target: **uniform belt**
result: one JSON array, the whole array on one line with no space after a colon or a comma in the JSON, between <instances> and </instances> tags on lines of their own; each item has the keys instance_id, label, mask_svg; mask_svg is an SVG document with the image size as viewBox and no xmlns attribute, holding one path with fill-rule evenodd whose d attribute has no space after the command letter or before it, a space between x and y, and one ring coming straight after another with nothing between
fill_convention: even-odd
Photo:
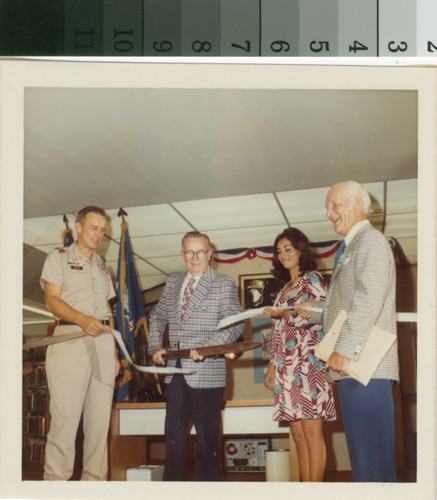
<instances>
[{"instance_id":1,"label":"uniform belt","mask_svg":"<svg viewBox=\"0 0 437 500\"><path fill-rule=\"evenodd\" d=\"M73 325L77 326L77 324L73 323L63 320L57 320L56 322L58 326ZM110 325L110 320L104 319L99 321L105 325L108 326Z\"/></svg>"}]
</instances>

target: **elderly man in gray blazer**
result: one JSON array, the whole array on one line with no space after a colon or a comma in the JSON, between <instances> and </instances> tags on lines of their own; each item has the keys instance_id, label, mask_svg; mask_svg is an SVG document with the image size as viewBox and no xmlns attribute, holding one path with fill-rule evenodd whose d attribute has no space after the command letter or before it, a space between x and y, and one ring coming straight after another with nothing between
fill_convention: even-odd
<instances>
[{"instance_id":1,"label":"elderly man in gray blazer","mask_svg":"<svg viewBox=\"0 0 437 500\"><path fill-rule=\"evenodd\" d=\"M159 302L150 320L149 351L155 363L165 364L166 348L163 344L165 330L168 325L169 346L183 349L191 348L191 359L169 360L169 366L180 366L195 370L194 374L169 376L164 380L167 384L165 434L166 450L164 476L165 481L186 481L186 434L191 417L197 433L196 447L196 479L200 481L219 481L219 445L221 405L226 379L225 358L202 358L195 348L207 345L216 345L232 343L242 334L244 323L240 322L218 331L217 326L221 319L241 312L234 279L216 272L208 265L212 255L209 238L204 233L192 232L186 234L182 240L181 253L188 271L172 275L168 279Z\"/></svg>"},{"instance_id":2,"label":"elderly man in gray blazer","mask_svg":"<svg viewBox=\"0 0 437 500\"><path fill-rule=\"evenodd\" d=\"M368 385L364 386L348 375L349 360L358 360L370 331L374 325L396 334L395 285L396 276L393 253L384 235L372 227L368 219L370 212L370 198L366 190L353 180L332 186L326 197L327 216L332 222L335 232L345 237L338 252L325 303L311 305L323 307L323 325L325 333L331 328L340 310L347 310L348 316L333 352L327 362L327 380L337 382L340 407L350 458L354 480L358 482L396 482L396 470L394 456L394 412L392 385L400 379L396 341L381 362ZM298 308L299 315L308 318L315 314Z\"/></svg>"}]
</instances>

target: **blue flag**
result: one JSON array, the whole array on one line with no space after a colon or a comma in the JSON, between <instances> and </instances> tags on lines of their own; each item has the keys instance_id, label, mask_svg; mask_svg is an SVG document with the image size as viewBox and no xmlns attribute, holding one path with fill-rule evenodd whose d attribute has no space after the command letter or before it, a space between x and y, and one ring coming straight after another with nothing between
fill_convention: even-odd
<instances>
[{"instance_id":1,"label":"blue flag","mask_svg":"<svg viewBox=\"0 0 437 500\"><path fill-rule=\"evenodd\" d=\"M74 243L74 238L72 229L67 226L67 228L63 231L62 235L62 239L63 247L67 247Z\"/></svg>"},{"instance_id":2,"label":"blue flag","mask_svg":"<svg viewBox=\"0 0 437 500\"><path fill-rule=\"evenodd\" d=\"M147 326L144 309L133 259L128 229L128 223L124 220L121 225L122 231L117 271L117 278L116 287L119 300L115 305L115 313L117 328L120 332L122 336L127 349L133 361L136 362L135 351L135 340L140 329L144 328L147 333ZM132 378L131 366L121 352L121 361L123 368L123 377L120 383L117 393L117 403L129 400L129 384Z\"/></svg>"},{"instance_id":3,"label":"blue flag","mask_svg":"<svg viewBox=\"0 0 437 500\"><path fill-rule=\"evenodd\" d=\"M69 222L65 214L63 216L63 222L65 223L66 227L62 234L62 239L63 247L68 247L72 244L74 243L74 238L72 229L69 226L68 222Z\"/></svg>"}]
</instances>

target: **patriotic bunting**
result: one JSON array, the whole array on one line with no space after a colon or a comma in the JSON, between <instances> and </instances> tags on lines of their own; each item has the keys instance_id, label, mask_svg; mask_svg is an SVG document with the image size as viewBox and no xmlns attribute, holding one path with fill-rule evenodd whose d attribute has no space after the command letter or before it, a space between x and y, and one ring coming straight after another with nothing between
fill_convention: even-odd
<instances>
[{"instance_id":1,"label":"patriotic bunting","mask_svg":"<svg viewBox=\"0 0 437 500\"><path fill-rule=\"evenodd\" d=\"M253 259L257 257L268 260L273 260L273 246L262 246L264 247L248 248L244 248L220 251L214 253L213 260L216 262L230 264L238 262L244 259ZM320 259L329 257L335 254L341 242L341 241L334 240L332 241L317 243L310 243L316 257L316 258Z\"/></svg>"}]
</instances>

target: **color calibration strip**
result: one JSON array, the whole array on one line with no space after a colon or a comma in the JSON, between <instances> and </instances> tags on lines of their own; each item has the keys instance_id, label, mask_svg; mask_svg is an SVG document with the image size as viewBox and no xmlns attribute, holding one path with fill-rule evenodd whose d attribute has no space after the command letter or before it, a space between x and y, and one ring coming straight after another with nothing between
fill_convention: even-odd
<instances>
[{"instance_id":1,"label":"color calibration strip","mask_svg":"<svg viewBox=\"0 0 437 500\"><path fill-rule=\"evenodd\" d=\"M0 0L0 55L124 56L255 57L263 56L306 57L415 57L437 56L437 0L40 0L33 2L22 0Z\"/></svg>"}]
</instances>

